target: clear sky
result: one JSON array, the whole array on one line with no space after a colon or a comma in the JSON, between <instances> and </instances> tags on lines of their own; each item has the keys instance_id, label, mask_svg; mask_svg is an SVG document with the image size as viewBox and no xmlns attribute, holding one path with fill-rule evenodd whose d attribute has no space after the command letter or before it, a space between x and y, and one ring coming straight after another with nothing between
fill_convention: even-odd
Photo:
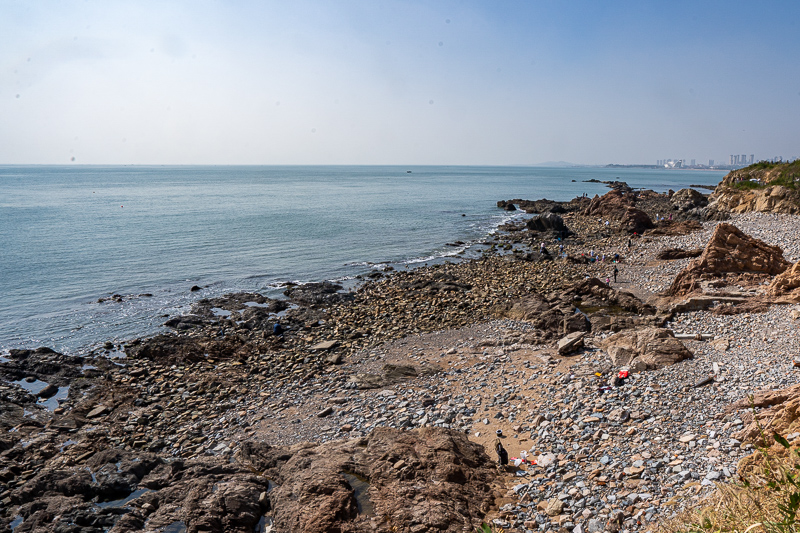
<instances>
[{"instance_id":1,"label":"clear sky","mask_svg":"<svg viewBox=\"0 0 800 533\"><path fill-rule=\"evenodd\" d=\"M158 164L402 164L523 165L562 160L580 164L647 163L666 158L728 161L730 154L755 154L756 159L800 156L800 1L528 1L258 0L0 1L0 164Z\"/></svg>"}]
</instances>

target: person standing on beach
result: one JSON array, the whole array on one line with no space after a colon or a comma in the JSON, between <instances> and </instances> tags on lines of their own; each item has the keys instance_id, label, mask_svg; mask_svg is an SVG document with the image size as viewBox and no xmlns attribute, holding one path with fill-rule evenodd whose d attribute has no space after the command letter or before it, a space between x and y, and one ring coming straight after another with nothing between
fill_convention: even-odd
<instances>
[{"instance_id":1,"label":"person standing on beach","mask_svg":"<svg viewBox=\"0 0 800 533\"><path fill-rule=\"evenodd\" d=\"M499 438L495 439L495 450L498 455L498 461L499 465L503 466L508 465L508 454L506 450L503 446Z\"/></svg>"},{"instance_id":2,"label":"person standing on beach","mask_svg":"<svg viewBox=\"0 0 800 533\"><path fill-rule=\"evenodd\" d=\"M613 275L614 283L617 283L617 276L619 271L618 270L617 266L616 265L614 266Z\"/></svg>"}]
</instances>

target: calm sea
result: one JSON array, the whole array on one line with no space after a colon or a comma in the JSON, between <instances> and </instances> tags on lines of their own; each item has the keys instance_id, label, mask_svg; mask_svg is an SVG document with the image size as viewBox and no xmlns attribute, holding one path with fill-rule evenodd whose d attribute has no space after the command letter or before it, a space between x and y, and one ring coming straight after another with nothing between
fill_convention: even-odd
<instances>
[{"instance_id":1,"label":"calm sea","mask_svg":"<svg viewBox=\"0 0 800 533\"><path fill-rule=\"evenodd\" d=\"M286 281L346 280L390 265L397 269L439 260L465 250L466 257L476 253L472 245L483 240L502 223L515 216L496 208L497 200L514 198L567 200L584 193L591 196L607 192L605 185L582 182L589 179L628 181L629 185L663 191L695 184L716 185L725 173L703 171L589 168L322 166L307 167L77 166L0 166L0 349L46 346L69 353L80 353L108 341L116 342L160 331L163 315L184 313L195 299L241 290L277 296ZM97 302L112 294L124 295L123 302ZM192 294L192 285L206 288ZM465 246L446 245L461 240Z\"/></svg>"}]
</instances>

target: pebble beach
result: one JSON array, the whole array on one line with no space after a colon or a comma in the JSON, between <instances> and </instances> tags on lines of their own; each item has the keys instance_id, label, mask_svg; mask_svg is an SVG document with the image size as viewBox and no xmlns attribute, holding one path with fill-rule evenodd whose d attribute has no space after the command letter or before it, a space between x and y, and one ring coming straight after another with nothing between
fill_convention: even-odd
<instances>
[{"instance_id":1,"label":"pebble beach","mask_svg":"<svg viewBox=\"0 0 800 533\"><path fill-rule=\"evenodd\" d=\"M63 465L86 459L96 445L156 451L184 459L235 457L244 440L280 446L363 437L380 427L401 428L439 427L462 432L494 458L498 438L513 459L528 458L516 467L498 469L497 502L487 518L495 527L511 531L546 531L601 532L614 523L619 531L648 531L709 495L719 482L736 480L738 460L753 451L734 437L743 426L742 413L725 408L759 390L782 388L799 382L792 358L800 352L796 306L773 305L764 313L720 315L707 311L678 313L664 326L680 336L695 357L661 369L632 373L622 387L608 387L617 370L599 344L607 333L590 334L578 355L562 356L525 321L492 318L490 311L499 301L532 291L544 293L586 277L606 278L613 267L609 261L577 266L562 259L547 263L512 262L502 255L394 274L360 287L354 303L328 308L333 319L297 334L308 347L338 333L346 355L336 364L323 365L292 344L271 355L246 355L232 360L160 361L139 356L127 358L123 366L92 360L122 403L115 409L104 395L66 400L53 412L37 412L32 416L47 429L22 428L26 446L58 446ZM682 236L639 237L628 249L626 236L610 235L589 241L593 253L610 257L622 251L617 288L647 300L664 291L692 259L657 260L660 250L703 248L718 222L704 222L702 230ZM729 222L750 235L781 247L787 260L800 259L800 216L755 214L735 215ZM72 410L83 413L90 425L62 434L54 420ZM454 284L470 279L469 292L425 292L425 279ZM14 478L0 495L6 497L34 474ZM587 253L586 244L566 244L567 254ZM571 224L591 229L598 221L574 218ZM92 441L93 431L102 431L100 441Z\"/></svg>"}]
</instances>

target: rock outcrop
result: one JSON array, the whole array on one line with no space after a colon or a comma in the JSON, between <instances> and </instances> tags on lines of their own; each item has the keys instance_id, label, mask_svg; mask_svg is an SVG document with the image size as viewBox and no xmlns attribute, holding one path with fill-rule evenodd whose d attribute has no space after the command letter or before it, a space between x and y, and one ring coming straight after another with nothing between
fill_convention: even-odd
<instances>
[{"instance_id":1,"label":"rock outcrop","mask_svg":"<svg viewBox=\"0 0 800 533\"><path fill-rule=\"evenodd\" d=\"M463 433L441 428L421 428L412 432L380 427L367 437L317 445L309 443L280 448L252 441L244 442L234 460L211 456L166 461L155 454L114 448L90 452L58 468L43 468L22 486L10 492L9 498L24 520L21 531L71 531L70 523L123 533L135 531L161 531L168 526L192 532L252 532L265 515L271 518L277 531L316 532L396 531L403 532L426 530L458 532L478 528L494 499L496 468L481 446L469 441Z\"/></svg>"},{"instance_id":2,"label":"rock outcrop","mask_svg":"<svg viewBox=\"0 0 800 533\"><path fill-rule=\"evenodd\" d=\"M729 173L710 196L709 210L718 213L744 213L754 211L763 212L796 214L800 213L800 191L797 187L800 180L800 160L792 163L779 164L759 163Z\"/></svg>"},{"instance_id":3,"label":"rock outcrop","mask_svg":"<svg viewBox=\"0 0 800 533\"><path fill-rule=\"evenodd\" d=\"M464 434L439 428L421 428L412 432L380 427L367 437L317 446L296 447L288 460L281 459L289 454L284 450L269 450L266 454L251 450L250 455L269 466L276 465L265 472L274 479L276 486L268 495L275 527L279 531L301 531L307 533L338 531L347 532L374 529L368 525L373 520L382 530L403 532L432 530L458 532L478 528L493 499L492 483L496 477L496 469L480 445L470 442Z\"/></svg>"},{"instance_id":4,"label":"rock outcrop","mask_svg":"<svg viewBox=\"0 0 800 533\"><path fill-rule=\"evenodd\" d=\"M702 230L702 224L696 220L686 220L682 221L674 220L661 220L655 227L646 231L645 234L649 236L664 235L670 235L674 236L681 235L686 235Z\"/></svg>"},{"instance_id":5,"label":"rock outcrop","mask_svg":"<svg viewBox=\"0 0 800 533\"><path fill-rule=\"evenodd\" d=\"M701 290L701 282L711 280L720 280L723 284L727 283L726 278L734 278L738 281L755 281L779 274L786 270L791 264L783 258L783 252L779 247L770 245L747 235L731 224L721 223L716 228L701 256L692 262L685 270L678 274L668 291L669 296L683 296Z\"/></svg>"},{"instance_id":6,"label":"rock outcrop","mask_svg":"<svg viewBox=\"0 0 800 533\"><path fill-rule=\"evenodd\" d=\"M606 331L614 331L645 326L659 326L663 324L665 317L657 314L655 308L643 302L631 293L614 289L596 278L590 278L579 282L559 292L554 292L545 297L533 294L493 307L493 316L529 322L533 325L542 341L554 341L575 332Z\"/></svg>"},{"instance_id":7,"label":"rock outcrop","mask_svg":"<svg viewBox=\"0 0 800 533\"><path fill-rule=\"evenodd\" d=\"M654 227L652 220L647 213L635 207L636 200L634 194L618 190L613 190L600 197L593 198L583 213L587 216L598 217L615 221L618 230L630 233L641 233Z\"/></svg>"},{"instance_id":8,"label":"rock outcrop","mask_svg":"<svg viewBox=\"0 0 800 533\"><path fill-rule=\"evenodd\" d=\"M674 337L671 331L661 328L648 327L634 330L627 330L613 335L602 341L600 345L608 354L615 366L628 366L635 370L657 369L673 364L693 356L692 352L685 347L682 342Z\"/></svg>"}]
</instances>

